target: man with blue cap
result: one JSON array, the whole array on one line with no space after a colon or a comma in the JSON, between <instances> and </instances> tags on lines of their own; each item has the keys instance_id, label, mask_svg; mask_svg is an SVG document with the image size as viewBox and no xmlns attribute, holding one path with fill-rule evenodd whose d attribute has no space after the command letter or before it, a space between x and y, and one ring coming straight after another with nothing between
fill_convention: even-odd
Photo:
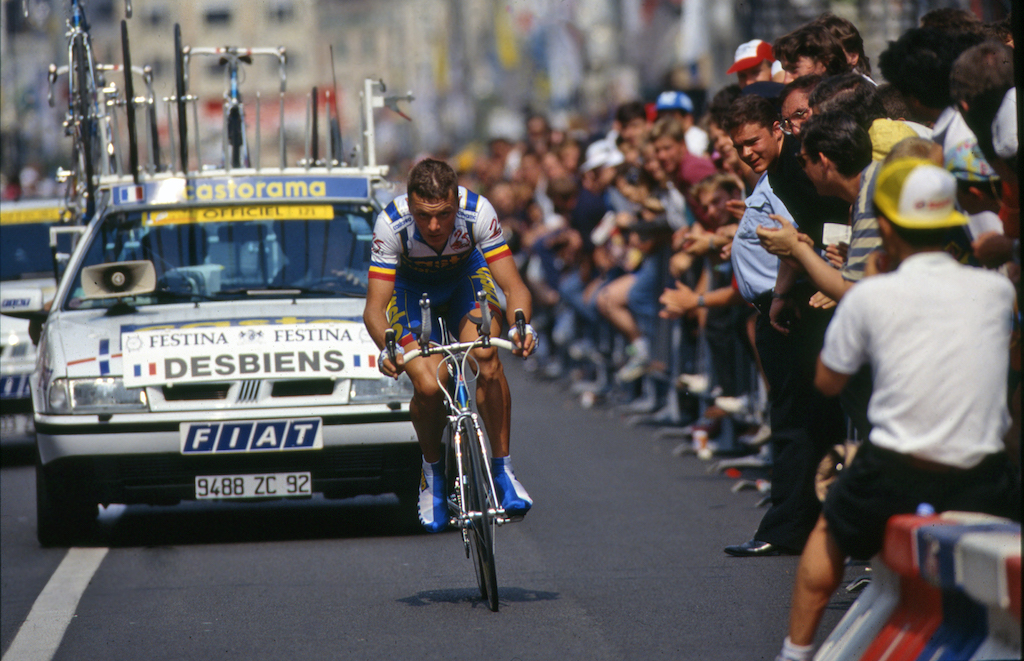
<instances>
[{"instance_id":1,"label":"man with blue cap","mask_svg":"<svg viewBox=\"0 0 1024 661\"><path fill-rule=\"evenodd\" d=\"M685 92L673 90L667 90L660 94L655 105L657 119L668 116L677 117L685 131L685 141L688 152L696 156L702 156L706 155L709 143L709 138L707 133L695 125L694 106L692 99Z\"/></svg>"}]
</instances>

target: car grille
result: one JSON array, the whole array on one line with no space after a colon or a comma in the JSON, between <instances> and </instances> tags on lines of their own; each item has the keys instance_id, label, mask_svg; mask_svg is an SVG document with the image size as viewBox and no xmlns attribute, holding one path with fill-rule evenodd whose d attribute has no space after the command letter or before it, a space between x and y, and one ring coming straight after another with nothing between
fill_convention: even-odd
<instances>
[{"instance_id":1,"label":"car grille","mask_svg":"<svg viewBox=\"0 0 1024 661\"><path fill-rule=\"evenodd\" d=\"M231 384L227 383L200 383L198 384L186 384L176 385L172 387L164 386L162 391L165 401L222 400L226 398Z\"/></svg>"}]
</instances>

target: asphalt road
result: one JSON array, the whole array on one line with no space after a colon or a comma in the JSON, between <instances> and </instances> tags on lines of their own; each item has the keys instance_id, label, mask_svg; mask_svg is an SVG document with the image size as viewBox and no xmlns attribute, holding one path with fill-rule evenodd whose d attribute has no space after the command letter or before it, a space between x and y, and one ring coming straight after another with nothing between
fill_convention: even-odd
<instances>
[{"instance_id":1,"label":"asphalt road","mask_svg":"<svg viewBox=\"0 0 1024 661\"><path fill-rule=\"evenodd\" d=\"M330 501L283 502L259 505L196 503L170 508L113 506L101 514L101 526L90 551L40 548L35 540L34 479L30 452L5 446L0 484L0 638L6 661L16 635L33 636L30 612L40 613L54 593L54 571L86 553L98 561L64 631L49 632L59 643L54 659L464 659L527 660L774 659L785 632L796 557L743 559L726 556L721 547L749 539L760 518L757 492L732 493L730 478L706 473L707 464L693 456L673 457L676 441L656 439L651 428L627 426L610 410L582 410L559 385L531 380L515 364L508 369L514 398L513 455L517 472L537 504L524 521L497 530L497 564L501 610L493 614L479 598L471 562L464 557L458 533L416 533L391 497ZM837 622L854 598L841 589L826 612L821 637ZM847 580L862 574L862 567L849 567Z\"/></svg>"}]
</instances>

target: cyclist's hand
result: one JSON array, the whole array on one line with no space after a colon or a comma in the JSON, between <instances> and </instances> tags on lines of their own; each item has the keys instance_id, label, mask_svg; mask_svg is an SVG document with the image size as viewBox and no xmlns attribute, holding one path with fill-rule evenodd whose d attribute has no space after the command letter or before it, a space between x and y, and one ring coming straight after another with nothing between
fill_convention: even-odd
<instances>
[{"instance_id":1,"label":"cyclist's hand","mask_svg":"<svg viewBox=\"0 0 1024 661\"><path fill-rule=\"evenodd\" d=\"M381 373L386 376L397 379L404 369L404 351L401 346L397 346L395 361L392 361L388 354L387 349L382 350L378 360L378 368Z\"/></svg>"},{"instance_id":2,"label":"cyclist's hand","mask_svg":"<svg viewBox=\"0 0 1024 661\"><path fill-rule=\"evenodd\" d=\"M536 347L536 333L534 329L530 324L525 324L525 341L521 340L519 336L518 330L514 325L509 331L509 339L517 348L513 350L513 354L519 356L526 357L533 353Z\"/></svg>"}]
</instances>

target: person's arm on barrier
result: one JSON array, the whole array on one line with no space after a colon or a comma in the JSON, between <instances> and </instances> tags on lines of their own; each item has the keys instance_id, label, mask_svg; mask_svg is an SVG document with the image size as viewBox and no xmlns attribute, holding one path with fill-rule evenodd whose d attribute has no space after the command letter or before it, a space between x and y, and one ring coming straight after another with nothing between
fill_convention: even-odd
<instances>
[{"instance_id":1,"label":"person's arm on barrier","mask_svg":"<svg viewBox=\"0 0 1024 661\"><path fill-rule=\"evenodd\" d=\"M838 302L854 283L843 278L840 272L827 261L821 259L815 251L812 243L807 240L799 239L795 226L782 216L773 215L770 217L782 225L781 229L758 227L757 234L768 251L781 257L788 257L798 262L812 282L826 296L834 301Z\"/></svg>"},{"instance_id":2,"label":"person's arm on barrier","mask_svg":"<svg viewBox=\"0 0 1024 661\"><path fill-rule=\"evenodd\" d=\"M684 284L677 282L675 288L666 288L659 298L659 302L664 306L659 312L659 317L666 319L680 318L690 311L699 308L724 307L732 305L744 305L745 301L736 289L730 286L720 288L704 294L699 294Z\"/></svg>"}]
</instances>

